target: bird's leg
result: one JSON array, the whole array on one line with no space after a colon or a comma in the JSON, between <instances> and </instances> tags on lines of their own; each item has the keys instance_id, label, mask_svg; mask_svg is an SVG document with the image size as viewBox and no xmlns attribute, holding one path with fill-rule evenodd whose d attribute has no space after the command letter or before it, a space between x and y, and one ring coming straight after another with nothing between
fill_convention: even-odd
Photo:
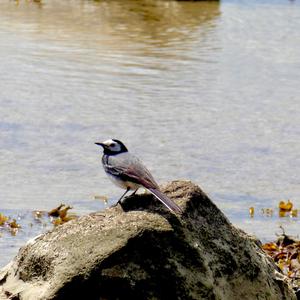
<instances>
[{"instance_id":1,"label":"bird's leg","mask_svg":"<svg viewBox=\"0 0 300 300\"><path fill-rule=\"evenodd\" d=\"M130 197L135 195L138 189L138 187L130 196Z\"/></svg>"},{"instance_id":2,"label":"bird's leg","mask_svg":"<svg viewBox=\"0 0 300 300\"><path fill-rule=\"evenodd\" d=\"M126 191L125 191L116 203L112 205L112 207L116 206L120 203L123 198L128 192L130 189L131 188L127 187Z\"/></svg>"}]
</instances>

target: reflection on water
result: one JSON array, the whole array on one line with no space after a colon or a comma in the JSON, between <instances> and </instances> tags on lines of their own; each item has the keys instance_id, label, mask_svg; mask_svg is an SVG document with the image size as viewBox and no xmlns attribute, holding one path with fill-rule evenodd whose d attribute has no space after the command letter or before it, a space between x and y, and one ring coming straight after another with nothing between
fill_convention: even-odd
<instances>
[{"instance_id":1,"label":"reflection on water","mask_svg":"<svg viewBox=\"0 0 300 300\"><path fill-rule=\"evenodd\" d=\"M190 35L191 31L199 29L199 25L208 23L219 15L219 2L204 2L200 3L194 2L187 3L172 1L131 1L101 1L97 2L87 1L54 1L44 1L45 4L34 5L24 1L15 7L14 2L6 3L1 2L1 11L2 25L8 25L13 30L19 30L23 33L39 35L44 39L67 42L82 46L97 45L101 48L106 47L120 48L125 42L130 42L129 49L134 49L133 45L137 42L158 47L170 46L170 43L180 40L181 43L192 38ZM122 44L116 44L116 39ZM46 30L48 35L43 35Z\"/></svg>"},{"instance_id":2,"label":"reflection on water","mask_svg":"<svg viewBox=\"0 0 300 300\"><path fill-rule=\"evenodd\" d=\"M37 2L0 0L0 85L0 192L1 210L9 211L12 215L25 213L33 209L49 210L62 202L71 204L79 214L103 208L103 204L93 200L95 194L118 198L122 192L108 181L101 167L99 149L93 145L94 141L114 137L122 140L145 161L159 182L182 178L190 179L202 186L225 212L232 222L263 238L271 238L275 227L284 221L294 234L299 220L266 220L262 218L248 220L248 207L275 207L281 198L291 198L296 204L299 197L299 170L300 134L298 94L300 57L299 50L300 13L298 4L279 0L271 4L255 1L248 3L229 1L218 2L136 1L60 1L52 0ZM29 236L19 234L15 244L23 243ZM0 237L0 253L4 247L7 235ZM9 261L12 251L1 259L0 264ZM32 237L42 230L34 227L31 232Z\"/></svg>"},{"instance_id":3,"label":"reflection on water","mask_svg":"<svg viewBox=\"0 0 300 300\"><path fill-rule=\"evenodd\" d=\"M74 60L78 63L89 64L93 66L98 63L98 71L110 73L121 71L113 70L116 64L119 69L120 64L127 67L142 66L143 74L147 68L154 69L165 68L159 64L151 61L145 69L143 65L145 57L151 57L155 59L184 59L184 50L189 48L189 43L194 43L195 39L204 43L199 48L205 47L205 38L211 27L215 27L214 20L220 14L218 2L187 3L172 1L130 1L70 1L45 1L41 4L33 5L33 3L20 2L17 7L12 3L2 3L2 25L15 34L26 35L26 38L36 41L30 54L37 56L29 58L42 59L59 53L63 59ZM134 57L134 62L126 61L127 56Z\"/></svg>"},{"instance_id":4,"label":"reflection on water","mask_svg":"<svg viewBox=\"0 0 300 300\"><path fill-rule=\"evenodd\" d=\"M86 199L100 190L112 191L102 179L103 175L99 165L97 149L93 148L94 140L115 136L134 143L137 147L141 146L140 137L150 133L150 137L144 143L154 142L154 134L167 122L177 122L173 115L179 107L169 114L170 96L167 90L186 89L185 79L195 81L194 77L186 78L183 73L194 71L184 65L201 60L201 51L206 52L208 34L215 26L214 21L219 15L219 3L188 3L161 1L111 1L107 2L79 1L44 1L42 5L20 1L18 6L13 2L1 2L1 40L5 42L0 54L7 59L1 64L4 70L0 75L3 87L1 99L5 115L0 125L5 130L2 142L6 159L3 163L3 173L4 199L4 207L47 205L61 199L81 200ZM188 52L194 43L199 43L195 54ZM178 74L184 83L176 82ZM158 102L162 109L153 108ZM14 47L18 40L18 48ZM18 168L12 168L16 163Z\"/></svg>"}]
</instances>

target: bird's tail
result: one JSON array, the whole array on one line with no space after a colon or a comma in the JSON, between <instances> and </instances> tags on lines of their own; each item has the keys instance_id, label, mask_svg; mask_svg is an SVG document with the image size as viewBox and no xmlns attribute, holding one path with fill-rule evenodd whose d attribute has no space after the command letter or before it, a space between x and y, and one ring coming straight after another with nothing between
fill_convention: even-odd
<instances>
[{"instance_id":1,"label":"bird's tail","mask_svg":"<svg viewBox=\"0 0 300 300\"><path fill-rule=\"evenodd\" d=\"M148 190L159 200L171 211L175 213L180 214L182 213L182 209L173 201L160 191L157 189L149 188Z\"/></svg>"}]
</instances>

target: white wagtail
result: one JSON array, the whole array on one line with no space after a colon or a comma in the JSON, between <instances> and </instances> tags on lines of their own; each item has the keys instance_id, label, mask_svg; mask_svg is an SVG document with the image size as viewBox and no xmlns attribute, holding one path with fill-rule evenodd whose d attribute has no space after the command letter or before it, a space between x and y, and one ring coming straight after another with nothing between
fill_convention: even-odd
<instances>
[{"instance_id":1,"label":"white wagtail","mask_svg":"<svg viewBox=\"0 0 300 300\"><path fill-rule=\"evenodd\" d=\"M120 187L126 189L125 193L121 197L118 201L117 204L119 203L129 190L134 190L133 194L141 187L143 187L149 191L171 211L179 214L182 212L181 208L164 194L160 190L158 185L149 171L138 158L128 152L127 147L120 141L115 139L111 139L103 142L94 143L103 147L102 163L106 173L115 184Z\"/></svg>"}]
</instances>

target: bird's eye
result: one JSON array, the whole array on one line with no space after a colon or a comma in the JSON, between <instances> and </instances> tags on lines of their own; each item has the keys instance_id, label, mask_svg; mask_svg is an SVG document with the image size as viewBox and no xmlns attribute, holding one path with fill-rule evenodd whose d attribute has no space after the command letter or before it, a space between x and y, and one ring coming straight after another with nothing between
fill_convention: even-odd
<instances>
[{"instance_id":1,"label":"bird's eye","mask_svg":"<svg viewBox=\"0 0 300 300\"><path fill-rule=\"evenodd\" d=\"M115 147L116 144L110 144L110 147L113 147L111 148Z\"/></svg>"}]
</instances>

